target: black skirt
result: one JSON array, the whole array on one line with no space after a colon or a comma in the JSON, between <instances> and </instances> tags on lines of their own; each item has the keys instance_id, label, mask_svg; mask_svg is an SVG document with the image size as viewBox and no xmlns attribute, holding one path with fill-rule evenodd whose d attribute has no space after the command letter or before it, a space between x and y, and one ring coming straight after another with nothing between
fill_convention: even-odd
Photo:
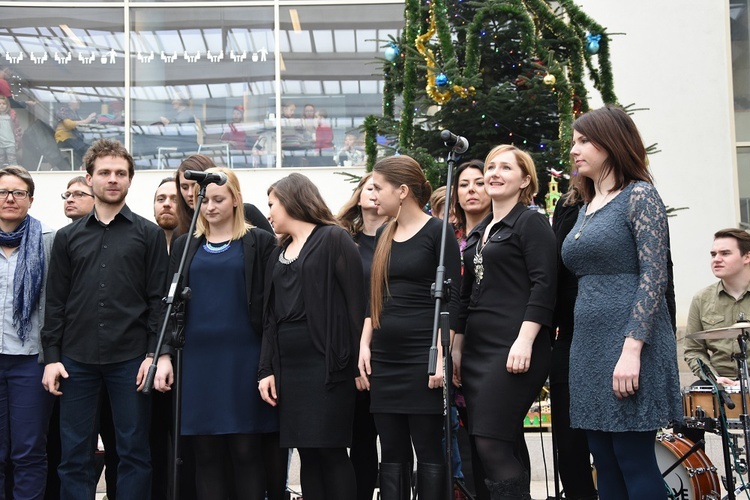
<instances>
[{"instance_id":1,"label":"black skirt","mask_svg":"<svg viewBox=\"0 0 750 500\"><path fill-rule=\"evenodd\" d=\"M280 358L280 379L277 386L279 402L280 434L280 446L287 448L338 448L350 446L356 391L354 377L339 383L326 385L326 369L325 356L314 347L305 321L282 323L278 325L278 339Z\"/></svg>"}]
</instances>

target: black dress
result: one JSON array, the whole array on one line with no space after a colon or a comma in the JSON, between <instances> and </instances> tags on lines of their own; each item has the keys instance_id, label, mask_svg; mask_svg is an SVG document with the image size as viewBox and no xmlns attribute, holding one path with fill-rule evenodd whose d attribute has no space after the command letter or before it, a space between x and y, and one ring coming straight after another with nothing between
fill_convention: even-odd
<instances>
[{"instance_id":1,"label":"black dress","mask_svg":"<svg viewBox=\"0 0 750 500\"><path fill-rule=\"evenodd\" d=\"M546 217L518 203L506 217L491 228L489 240L482 250L484 274L479 284L476 279L474 259L479 241L492 218L492 213L474 229L468 238L464 258L465 265L461 296L461 319L465 326L459 328L465 335L461 369L462 383L469 416L470 434L498 439L517 440L523 419L532 403L536 399L549 372L551 353L551 326L556 292L556 264L557 260L554 235ZM527 373L515 374L507 372L506 365L509 352L524 321L532 321L543 325L533 344L530 367Z\"/></svg>"},{"instance_id":2,"label":"black dress","mask_svg":"<svg viewBox=\"0 0 750 500\"><path fill-rule=\"evenodd\" d=\"M422 414L442 414L442 391L428 388L428 362L431 343L435 304L430 292L439 260L441 229L442 221L432 217L413 237L403 242L392 241L388 282L390 295L384 298L384 305L380 319L380 328L373 331L371 346L371 413ZM457 286L460 278L460 259L458 243L450 232L446 244L445 260L446 278L452 280L453 285L449 310L451 314L451 329L457 324L458 302Z\"/></svg>"}]
</instances>

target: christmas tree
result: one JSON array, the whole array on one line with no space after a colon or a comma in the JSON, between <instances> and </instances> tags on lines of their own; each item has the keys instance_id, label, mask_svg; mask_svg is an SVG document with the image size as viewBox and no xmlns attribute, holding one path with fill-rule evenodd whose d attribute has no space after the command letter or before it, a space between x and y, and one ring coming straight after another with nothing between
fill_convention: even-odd
<instances>
[{"instance_id":1,"label":"christmas tree","mask_svg":"<svg viewBox=\"0 0 750 500\"><path fill-rule=\"evenodd\" d=\"M464 157L483 159L492 147L499 144L513 144L534 156L542 189L536 200L543 203L549 170L569 171L567 154L572 134L572 123L577 115L588 110L588 95L584 80L587 74L604 103L616 103L609 60L609 35L570 0L561 0L551 3L540 0L429 0L406 0L404 28L400 37L385 44L383 67L385 86L382 117L367 117L365 124L369 170L375 164L379 142L383 154L410 154L420 161L434 187L445 183L445 146L439 138L438 130L447 129L468 139L472 147Z\"/></svg>"}]
</instances>

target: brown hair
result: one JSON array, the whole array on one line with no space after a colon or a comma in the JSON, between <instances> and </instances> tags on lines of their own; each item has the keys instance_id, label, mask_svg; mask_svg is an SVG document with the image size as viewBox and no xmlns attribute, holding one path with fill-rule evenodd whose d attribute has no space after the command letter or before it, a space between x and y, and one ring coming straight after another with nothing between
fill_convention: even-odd
<instances>
[{"instance_id":1,"label":"brown hair","mask_svg":"<svg viewBox=\"0 0 750 500\"><path fill-rule=\"evenodd\" d=\"M430 197L429 201L430 209L430 213L434 216L441 216L443 211L444 211L446 199L446 193L447 189L446 186L441 186L433 191ZM441 212L440 214L437 212Z\"/></svg>"},{"instance_id":2,"label":"brown hair","mask_svg":"<svg viewBox=\"0 0 750 500\"><path fill-rule=\"evenodd\" d=\"M519 201L525 205L530 205L535 194L538 190L538 182L535 165L533 159L528 153L513 146L504 144L496 146L487 154L484 164L486 170L488 165L493 158L499 154L509 151L513 153L516 161L521 169L524 175L529 177L530 181L526 187L521 189L519 197Z\"/></svg>"},{"instance_id":3,"label":"brown hair","mask_svg":"<svg viewBox=\"0 0 750 500\"><path fill-rule=\"evenodd\" d=\"M600 180L611 173L614 178L615 183L612 189L616 191L635 181L653 182L648 167L645 148L639 132L631 117L620 107L606 105L601 108L587 112L574 121L573 127L575 131L584 136L597 148L606 152L608 156L603 163ZM572 183L577 187L584 201L589 202L595 196L595 184L600 182L578 175L574 172L574 178Z\"/></svg>"},{"instance_id":4,"label":"brown hair","mask_svg":"<svg viewBox=\"0 0 750 500\"><path fill-rule=\"evenodd\" d=\"M750 252L750 233L744 230L735 228L728 228L717 231L714 235L714 239L723 238L734 238L737 242L740 251L740 255L744 255Z\"/></svg>"},{"instance_id":5,"label":"brown hair","mask_svg":"<svg viewBox=\"0 0 750 500\"><path fill-rule=\"evenodd\" d=\"M185 170L205 171L211 168L216 168L216 166L211 158L203 154L195 154L186 158L179 166L175 174L174 180L179 194L178 199L177 207L178 227L174 234L179 235L186 233L189 229L192 218L194 212L187 203L181 194L180 183L180 173L184 174Z\"/></svg>"},{"instance_id":6,"label":"brown hair","mask_svg":"<svg viewBox=\"0 0 750 500\"><path fill-rule=\"evenodd\" d=\"M293 173L272 184L267 191L267 195L273 193L290 217L298 221L327 225L336 225L337 222L321 195L316 185L307 177L298 173ZM283 246L292 238L287 234L281 236L279 243Z\"/></svg>"},{"instance_id":7,"label":"brown hair","mask_svg":"<svg viewBox=\"0 0 750 500\"><path fill-rule=\"evenodd\" d=\"M24 167L15 165L10 165L0 169L0 177L10 175L15 176L21 179L26 185L29 196L33 198L35 190L35 185L32 177L28 171Z\"/></svg>"},{"instance_id":8,"label":"brown hair","mask_svg":"<svg viewBox=\"0 0 750 500\"><path fill-rule=\"evenodd\" d=\"M226 185L235 203L233 221L232 240L237 240L241 238L253 227L245 221L242 195L240 189L240 183L235 173L230 169L222 167L208 169L207 172L223 172L227 177ZM210 225L202 213L199 213L194 234L195 238L205 235L207 239L210 235ZM196 204L200 186L196 183L194 186L194 197Z\"/></svg>"},{"instance_id":9,"label":"brown hair","mask_svg":"<svg viewBox=\"0 0 750 500\"><path fill-rule=\"evenodd\" d=\"M363 223L361 207L359 204L361 195L367 183L372 177L372 173L370 172L363 175L348 201L344 204L336 216L339 225L345 229L353 236L354 236L363 230Z\"/></svg>"},{"instance_id":10,"label":"brown hair","mask_svg":"<svg viewBox=\"0 0 750 500\"><path fill-rule=\"evenodd\" d=\"M473 168L484 174L484 163L480 160L474 159L459 165L454 175L454 182L452 187L451 200L451 205L455 220L455 225L458 230L466 232L466 214L458 199L458 185L461 174L466 170L470 168Z\"/></svg>"},{"instance_id":11,"label":"brown hair","mask_svg":"<svg viewBox=\"0 0 750 500\"><path fill-rule=\"evenodd\" d=\"M71 185L78 183L83 184L88 186L86 178L83 176L76 176L69 180L68 185L67 183L67 188L70 188ZM89 191L91 191L92 190L90 186L89 187Z\"/></svg>"},{"instance_id":12,"label":"brown hair","mask_svg":"<svg viewBox=\"0 0 750 500\"><path fill-rule=\"evenodd\" d=\"M90 176L94 176L94 163L98 158L109 157L121 158L126 160L128 164L128 175L131 180L134 175L134 162L133 158L123 144L116 140L103 138L95 141L90 147L83 157L83 162L87 172Z\"/></svg>"},{"instance_id":13,"label":"brown hair","mask_svg":"<svg viewBox=\"0 0 750 500\"><path fill-rule=\"evenodd\" d=\"M386 182L395 186L405 185L409 191L409 196L413 197L419 207L423 207L429 200L432 190L431 186L418 162L407 155L400 155L383 158L376 163L373 170L383 177ZM385 226L378 241L373 258L371 276L371 320L374 328L380 328L379 318L382 311L385 294L389 294L388 285L388 272L393 236L398 225L398 217Z\"/></svg>"}]
</instances>

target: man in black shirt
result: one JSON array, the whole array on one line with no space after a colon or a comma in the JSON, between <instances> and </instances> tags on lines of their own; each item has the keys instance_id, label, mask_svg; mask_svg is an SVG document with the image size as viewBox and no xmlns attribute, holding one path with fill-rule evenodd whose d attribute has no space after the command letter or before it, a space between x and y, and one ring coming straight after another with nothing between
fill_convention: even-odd
<instances>
[{"instance_id":1,"label":"man in black shirt","mask_svg":"<svg viewBox=\"0 0 750 500\"><path fill-rule=\"evenodd\" d=\"M132 212L124 202L134 174L133 158L119 142L103 139L93 144L84 159L87 171L86 178L95 195L94 211L76 223L65 227L57 233L52 251L47 295L47 307L42 337L46 365L43 380L44 387L53 394L61 396L61 425L62 459L58 470L61 482L61 500L76 500L93 497L96 488L92 450L95 436L95 420L101 385L105 385L110 397L116 436L116 446L120 459L117 484L118 497L126 499L149 499L151 495L151 467L149 441L150 399L140 393L156 342L156 335L160 321L160 303L165 288L168 259L164 235L158 226Z\"/></svg>"}]
</instances>

